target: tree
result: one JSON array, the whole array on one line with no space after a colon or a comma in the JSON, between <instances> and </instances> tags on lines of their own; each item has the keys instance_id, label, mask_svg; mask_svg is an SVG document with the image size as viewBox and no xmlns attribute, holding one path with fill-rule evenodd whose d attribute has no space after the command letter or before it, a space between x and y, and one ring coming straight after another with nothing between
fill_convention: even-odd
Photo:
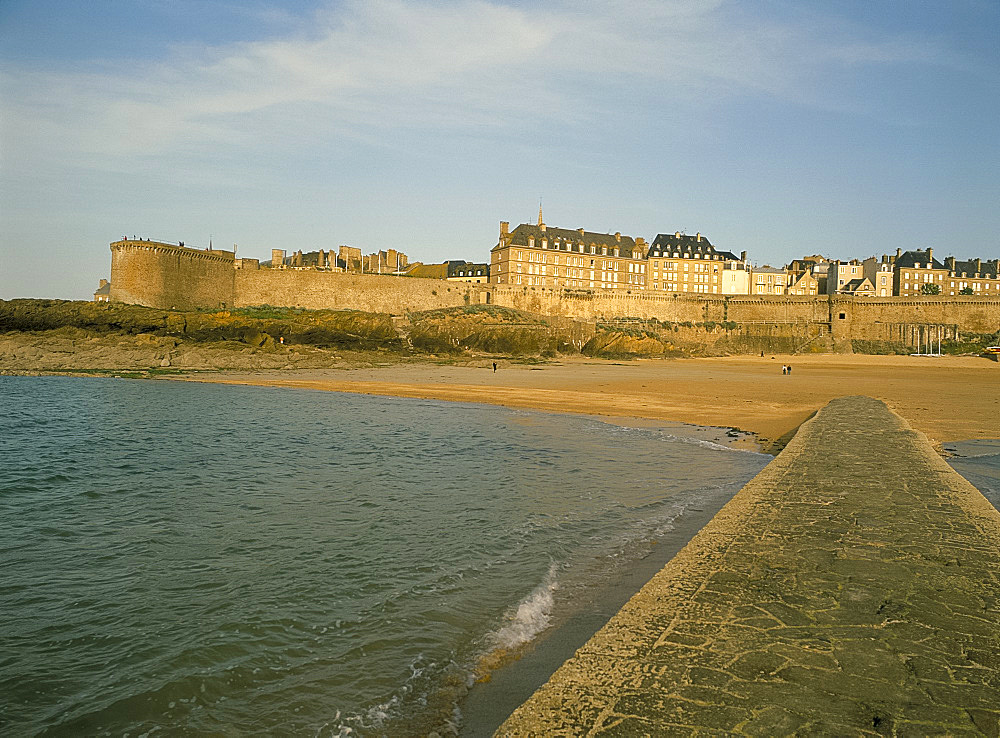
<instances>
[{"instance_id":1,"label":"tree","mask_svg":"<svg viewBox=\"0 0 1000 738\"><path fill-rule=\"evenodd\" d=\"M966 286L959 291L958 295L974 295L974 289L970 286Z\"/></svg>"},{"instance_id":2,"label":"tree","mask_svg":"<svg viewBox=\"0 0 1000 738\"><path fill-rule=\"evenodd\" d=\"M924 283L921 287L921 294L926 295L936 295L940 294L941 289L939 284L932 283Z\"/></svg>"}]
</instances>

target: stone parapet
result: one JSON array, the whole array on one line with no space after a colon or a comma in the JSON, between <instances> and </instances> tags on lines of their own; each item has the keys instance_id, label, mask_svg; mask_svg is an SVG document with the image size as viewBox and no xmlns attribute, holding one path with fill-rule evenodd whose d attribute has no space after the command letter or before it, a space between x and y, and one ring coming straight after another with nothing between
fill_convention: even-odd
<instances>
[{"instance_id":1,"label":"stone parapet","mask_svg":"<svg viewBox=\"0 0 1000 738\"><path fill-rule=\"evenodd\" d=\"M926 438L880 402L863 396L836 399L803 426L782 453L738 494L694 539L500 727L496 735L791 735L997 735L1000 707L1000 513L934 452Z\"/></svg>"}]
</instances>

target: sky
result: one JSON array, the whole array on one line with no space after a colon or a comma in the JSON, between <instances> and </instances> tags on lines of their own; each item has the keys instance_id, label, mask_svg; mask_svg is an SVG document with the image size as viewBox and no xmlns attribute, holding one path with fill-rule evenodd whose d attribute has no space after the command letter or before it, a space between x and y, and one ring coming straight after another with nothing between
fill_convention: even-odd
<instances>
[{"instance_id":1,"label":"sky","mask_svg":"<svg viewBox=\"0 0 1000 738\"><path fill-rule=\"evenodd\" d=\"M753 263L779 266L809 253L847 260L931 246L937 256L1000 258L1000 4L994 0L765 0L559 1L245 0L0 0L0 297L88 298L110 271L110 243L123 235L231 249L246 257L268 259L272 248L307 251L349 244L368 252L395 248L426 264L451 259L487 262L502 222L535 222L541 201L547 225L653 239L657 233L700 232L722 251L747 251Z\"/></svg>"}]
</instances>

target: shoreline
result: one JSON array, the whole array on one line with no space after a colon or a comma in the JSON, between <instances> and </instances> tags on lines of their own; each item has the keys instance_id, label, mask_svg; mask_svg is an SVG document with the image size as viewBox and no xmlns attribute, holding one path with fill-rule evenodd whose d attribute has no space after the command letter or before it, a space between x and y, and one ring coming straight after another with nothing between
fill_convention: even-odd
<instances>
[{"instance_id":1,"label":"shoreline","mask_svg":"<svg viewBox=\"0 0 1000 738\"><path fill-rule=\"evenodd\" d=\"M993 389L1000 377L996 364L974 357L926 357L821 354L804 356L724 357L698 359L610 361L569 357L538 365L503 363L495 374L489 357L464 365L415 362L366 368L194 372L164 376L171 380L281 387L498 405L505 407L594 416L609 422L630 418L732 429L752 434L763 453L778 454L800 425L831 400L841 396L866 395L881 400L924 432L940 452L942 443L1000 437L1000 400ZM792 364L792 375L782 375L781 365Z\"/></svg>"}]
</instances>

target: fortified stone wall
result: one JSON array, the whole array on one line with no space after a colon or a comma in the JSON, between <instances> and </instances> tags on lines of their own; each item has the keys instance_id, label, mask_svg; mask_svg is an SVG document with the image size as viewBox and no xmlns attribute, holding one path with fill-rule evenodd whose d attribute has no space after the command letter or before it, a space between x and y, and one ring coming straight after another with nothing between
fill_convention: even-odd
<instances>
[{"instance_id":1,"label":"fortified stone wall","mask_svg":"<svg viewBox=\"0 0 1000 738\"><path fill-rule=\"evenodd\" d=\"M110 244L112 256L110 300L163 309L188 309L228 307L233 305L234 253L225 251L205 251L157 242L127 239Z\"/></svg>"},{"instance_id":2,"label":"fortified stone wall","mask_svg":"<svg viewBox=\"0 0 1000 738\"><path fill-rule=\"evenodd\" d=\"M942 297L928 296L884 299L867 298L843 299L834 303L844 306L839 311L849 310L853 332L866 332L882 324L900 323L915 324L933 324L956 325L960 330L979 333L991 333L1000 329L1000 298L971 296Z\"/></svg>"},{"instance_id":3,"label":"fortified stone wall","mask_svg":"<svg viewBox=\"0 0 1000 738\"><path fill-rule=\"evenodd\" d=\"M153 307L185 309L269 305L360 310L395 314L473 304L494 304L548 316L600 322L623 317L668 321L798 325L802 336L816 335L808 326L827 325L834 342L862 339L897 340L914 332L913 326L948 326L957 331L987 333L1000 330L1000 299L977 297L856 298L847 296L794 297L665 295L631 291L589 291L501 285L481 285L440 280L299 270L283 270L247 267L236 270L233 252L197 250L158 242L127 240L112 243L112 300Z\"/></svg>"},{"instance_id":4,"label":"fortified stone wall","mask_svg":"<svg viewBox=\"0 0 1000 738\"><path fill-rule=\"evenodd\" d=\"M797 296L781 297L746 296L732 296L727 301L726 317L714 318L718 320L726 320L744 323L764 322L769 323L826 323L830 321L830 307L827 297L801 297Z\"/></svg>"},{"instance_id":5,"label":"fortified stone wall","mask_svg":"<svg viewBox=\"0 0 1000 738\"><path fill-rule=\"evenodd\" d=\"M352 309L396 314L472 304L480 301L480 291L464 283L453 283L441 280L299 270L245 269L235 272L235 306L240 307L263 305L298 307L309 309Z\"/></svg>"},{"instance_id":6,"label":"fortified stone wall","mask_svg":"<svg viewBox=\"0 0 1000 738\"><path fill-rule=\"evenodd\" d=\"M708 316L708 306L712 301L689 297L675 297L671 295L657 295L634 292L592 292L581 290L570 290L494 285L489 285L490 303L544 315L556 315L580 319L601 321L621 317L628 317L676 322L696 322L716 319Z\"/></svg>"}]
</instances>

